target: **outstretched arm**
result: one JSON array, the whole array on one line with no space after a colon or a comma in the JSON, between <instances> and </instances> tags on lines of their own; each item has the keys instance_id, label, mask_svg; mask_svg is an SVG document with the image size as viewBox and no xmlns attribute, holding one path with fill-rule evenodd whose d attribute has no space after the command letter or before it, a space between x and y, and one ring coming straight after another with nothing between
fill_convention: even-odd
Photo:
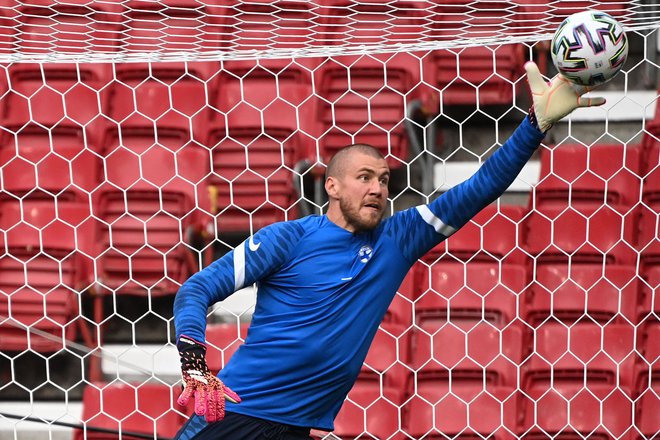
<instances>
[{"instance_id":1,"label":"outstretched arm","mask_svg":"<svg viewBox=\"0 0 660 440\"><path fill-rule=\"evenodd\" d=\"M533 106L528 115L508 140L467 180L449 190L428 205L421 205L398 214L398 218L392 222L392 228L405 229L406 233L394 233L398 237L406 237L399 242L405 256L412 262L420 257L434 246L457 231L482 209L495 200L510 186L540 144L547 130L556 122L578 107L601 105L605 102L602 98L585 99L581 97L588 89L578 88L559 76L554 77L549 84L543 80L536 64L530 62L525 65L532 94Z\"/></svg>"}]
</instances>

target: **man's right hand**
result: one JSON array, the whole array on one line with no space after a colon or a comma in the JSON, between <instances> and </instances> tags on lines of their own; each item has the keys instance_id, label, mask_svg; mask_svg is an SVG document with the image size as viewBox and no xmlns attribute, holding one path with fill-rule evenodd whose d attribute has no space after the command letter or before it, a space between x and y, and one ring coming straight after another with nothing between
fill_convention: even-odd
<instances>
[{"instance_id":1,"label":"man's right hand","mask_svg":"<svg viewBox=\"0 0 660 440\"><path fill-rule=\"evenodd\" d=\"M200 416L205 416L206 421L210 423L222 420L225 415L225 399L235 403L240 403L242 399L233 391L224 385L222 381L211 373L205 361L206 346L182 334L177 342L177 346L181 359L182 376L184 389L176 402L183 406L187 405L192 396L194 400L195 413Z\"/></svg>"}]
</instances>

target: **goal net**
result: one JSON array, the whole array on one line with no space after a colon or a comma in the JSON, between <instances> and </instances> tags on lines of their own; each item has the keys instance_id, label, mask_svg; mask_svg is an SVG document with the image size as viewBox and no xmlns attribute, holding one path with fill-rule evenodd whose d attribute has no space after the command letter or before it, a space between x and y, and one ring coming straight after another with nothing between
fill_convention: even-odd
<instances>
[{"instance_id":1,"label":"goal net","mask_svg":"<svg viewBox=\"0 0 660 440\"><path fill-rule=\"evenodd\" d=\"M372 143L384 153L392 170L389 213L427 202L472 174L511 134L531 106L522 64L534 59L548 78L556 73L548 55L548 40L564 17L589 8L607 12L624 24L630 43L629 58L620 75L597 91L609 100L603 107L579 110L553 128L517 180L498 201L413 266L382 323L356 383L336 419L334 433L313 432L316 437L332 439L562 438L653 439L660 433L660 300L657 293L660 280L660 147L659 80L660 8L655 1L527 0L315 0L0 1L0 437L107 438L109 429L125 437L172 438L193 409L176 405L180 384L179 360L173 342L172 300L183 281L268 224L324 212L323 172L330 156L345 144ZM209 367L220 370L245 339L256 300L255 288L246 288L208 310Z\"/></svg>"}]
</instances>

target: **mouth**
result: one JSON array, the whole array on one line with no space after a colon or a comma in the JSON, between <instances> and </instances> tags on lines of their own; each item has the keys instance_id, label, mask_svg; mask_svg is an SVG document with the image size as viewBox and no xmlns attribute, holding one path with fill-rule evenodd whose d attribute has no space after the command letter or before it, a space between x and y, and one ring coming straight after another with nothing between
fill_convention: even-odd
<instances>
[{"instance_id":1,"label":"mouth","mask_svg":"<svg viewBox=\"0 0 660 440\"><path fill-rule=\"evenodd\" d=\"M370 203L364 204L364 207L370 210L372 210L376 212L380 212L382 210L382 206L378 203L372 202L374 203Z\"/></svg>"}]
</instances>

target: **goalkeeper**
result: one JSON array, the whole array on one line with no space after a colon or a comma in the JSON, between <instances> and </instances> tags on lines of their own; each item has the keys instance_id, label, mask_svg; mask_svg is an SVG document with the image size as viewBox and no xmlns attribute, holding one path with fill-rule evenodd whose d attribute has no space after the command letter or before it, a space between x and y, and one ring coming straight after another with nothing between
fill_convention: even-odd
<instances>
[{"instance_id":1,"label":"goalkeeper","mask_svg":"<svg viewBox=\"0 0 660 440\"><path fill-rule=\"evenodd\" d=\"M379 151L367 145L353 145L339 151L328 164L325 186L329 199L328 214L274 224L262 229L223 257L186 281L175 298L174 315L178 347L181 357L184 388L178 402L184 405L193 397L195 413L179 432L176 439L308 439L311 429L333 430L333 422L356 379L376 331L405 275L418 258L452 234L505 191L540 144L545 132L557 121L577 108L604 104L603 98L585 99L580 91L558 75L547 84L533 62L525 64L534 104L529 114L502 147L492 155L472 177L451 189L429 204L404 210L383 221L388 194L389 168ZM235 291L253 283L258 283L257 303L246 340L216 378L204 361L206 314L209 306L226 298Z\"/></svg>"}]
</instances>

